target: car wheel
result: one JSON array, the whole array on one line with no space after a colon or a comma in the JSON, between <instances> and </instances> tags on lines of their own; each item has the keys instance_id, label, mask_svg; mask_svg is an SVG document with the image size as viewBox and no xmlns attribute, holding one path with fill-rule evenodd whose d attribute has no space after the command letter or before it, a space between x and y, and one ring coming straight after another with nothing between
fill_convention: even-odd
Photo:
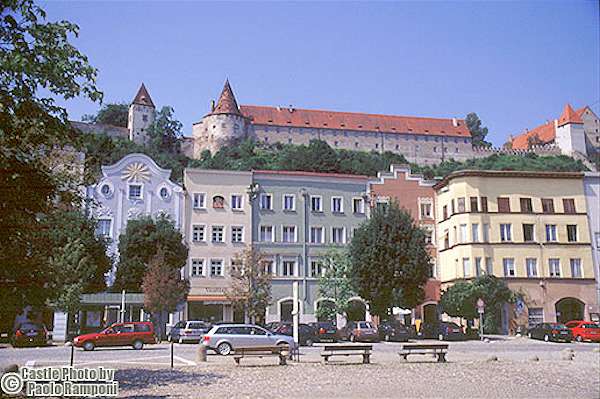
<instances>
[{"instance_id":1,"label":"car wheel","mask_svg":"<svg viewBox=\"0 0 600 399\"><path fill-rule=\"evenodd\" d=\"M584 342L583 341L582 335L581 337L580 335L576 337L576 341L582 343L580 342Z\"/></svg>"},{"instance_id":2,"label":"car wheel","mask_svg":"<svg viewBox=\"0 0 600 399\"><path fill-rule=\"evenodd\" d=\"M132 345L135 350L140 350L142 349L144 345L142 341L138 340L137 340L133 342L133 345Z\"/></svg>"},{"instance_id":3,"label":"car wheel","mask_svg":"<svg viewBox=\"0 0 600 399\"><path fill-rule=\"evenodd\" d=\"M90 351L94 350L95 346L93 342L87 341L83 346L84 350L86 351Z\"/></svg>"},{"instance_id":4,"label":"car wheel","mask_svg":"<svg viewBox=\"0 0 600 399\"><path fill-rule=\"evenodd\" d=\"M222 343L217 346L217 352L221 355L226 356L230 354L232 350L232 348L230 344L228 343Z\"/></svg>"},{"instance_id":5,"label":"car wheel","mask_svg":"<svg viewBox=\"0 0 600 399\"><path fill-rule=\"evenodd\" d=\"M355 337L352 333L349 338L350 342L355 342Z\"/></svg>"},{"instance_id":6,"label":"car wheel","mask_svg":"<svg viewBox=\"0 0 600 399\"><path fill-rule=\"evenodd\" d=\"M549 336L548 335L544 335L544 340L545 342L549 342Z\"/></svg>"}]
</instances>

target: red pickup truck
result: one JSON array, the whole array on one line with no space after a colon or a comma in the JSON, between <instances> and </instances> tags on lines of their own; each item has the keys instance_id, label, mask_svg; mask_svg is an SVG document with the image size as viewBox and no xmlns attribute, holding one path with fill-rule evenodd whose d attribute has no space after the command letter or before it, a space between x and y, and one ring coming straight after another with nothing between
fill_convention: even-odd
<instances>
[{"instance_id":1,"label":"red pickup truck","mask_svg":"<svg viewBox=\"0 0 600 399\"><path fill-rule=\"evenodd\" d=\"M85 334L75 337L73 343L75 347L82 347L85 351L90 351L97 347L126 346L131 346L137 350L141 350L145 344L153 344L157 342L154 330L154 325L150 322L129 322L127 323L116 323L98 333Z\"/></svg>"}]
</instances>

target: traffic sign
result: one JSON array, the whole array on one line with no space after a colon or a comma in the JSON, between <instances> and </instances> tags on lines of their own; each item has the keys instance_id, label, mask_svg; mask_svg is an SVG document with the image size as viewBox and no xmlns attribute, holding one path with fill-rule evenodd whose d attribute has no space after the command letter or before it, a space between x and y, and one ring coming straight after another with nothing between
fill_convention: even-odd
<instances>
[{"instance_id":1,"label":"traffic sign","mask_svg":"<svg viewBox=\"0 0 600 399\"><path fill-rule=\"evenodd\" d=\"M479 298L477 301L477 305L479 315L484 313L485 304L482 298Z\"/></svg>"}]
</instances>

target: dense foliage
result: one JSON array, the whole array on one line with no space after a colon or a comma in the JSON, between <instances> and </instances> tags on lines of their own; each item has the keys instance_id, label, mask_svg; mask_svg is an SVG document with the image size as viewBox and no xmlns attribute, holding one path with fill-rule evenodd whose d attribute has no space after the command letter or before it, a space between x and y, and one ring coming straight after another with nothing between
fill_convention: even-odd
<instances>
[{"instance_id":1,"label":"dense foliage","mask_svg":"<svg viewBox=\"0 0 600 399\"><path fill-rule=\"evenodd\" d=\"M317 308L316 315L319 320L336 320L336 315L340 315L345 316L349 310L350 304L349 300L354 296L354 289L353 282L351 278L351 265L349 256L346 251L336 251L332 250L321 258L323 273L320 277L318 283L318 293L321 298L326 298L329 300L320 302Z\"/></svg>"},{"instance_id":2,"label":"dense foliage","mask_svg":"<svg viewBox=\"0 0 600 399\"><path fill-rule=\"evenodd\" d=\"M483 127L481 121L476 113L470 113L466 116L465 121L466 125L472 137L472 144L475 146L481 146L490 147L491 143L484 141L488 133L488 127Z\"/></svg>"},{"instance_id":3,"label":"dense foliage","mask_svg":"<svg viewBox=\"0 0 600 399\"><path fill-rule=\"evenodd\" d=\"M409 213L393 203L387 206L374 209L372 216L356 232L349 248L351 267L351 276L357 294L368 302L372 313L381 316L389 315L392 307L413 308L425 298L423 288L427 281L430 273L431 261L427 248L425 232L416 226Z\"/></svg>"},{"instance_id":4,"label":"dense foliage","mask_svg":"<svg viewBox=\"0 0 600 399\"><path fill-rule=\"evenodd\" d=\"M164 260L164 264L173 269L180 270L185 264L188 254L188 249L183 243L182 234L168 217L163 216L153 219L149 216L144 216L137 219L129 220L125 231L119 236L119 261L115 280L111 290L118 292L124 290L131 292L142 292L142 283L150 262L160 250Z\"/></svg>"},{"instance_id":5,"label":"dense foliage","mask_svg":"<svg viewBox=\"0 0 600 399\"><path fill-rule=\"evenodd\" d=\"M111 103L103 105L96 115L83 115L82 120L86 122L103 124L117 126L126 128L128 124L128 115L129 105L125 103Z\"/></svg>"}]
</instances>

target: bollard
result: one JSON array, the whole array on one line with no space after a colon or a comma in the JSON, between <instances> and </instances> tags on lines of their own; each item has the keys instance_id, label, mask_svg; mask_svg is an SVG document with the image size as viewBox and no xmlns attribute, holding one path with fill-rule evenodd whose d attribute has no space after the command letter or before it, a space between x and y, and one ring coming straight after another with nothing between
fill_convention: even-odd
<instances>
[{"instance_id":1,"label":"bollard","mask_svg":"<svg viewBox=\"0 0 600 399\"><path fill-rule=\"evenodd\" d=\"M71 368L73 366L74 356L74 345L71 345L70 363Z\"/></svg>"},{"instance_id":2,"label":"bollard","mask_svg":"<svg viewBox=\"0 0 600 399\"><path fill-rule=\"evenodd\" d=\"M171 351L170 355L171 365L171 369L173 369L174 365L174 358L173 347L173 342L171 339L170 346Z\"/></svg>"},{"instance_id":3,"label":"bollard","mask_svg":"<svg viewBox=\"0 0 600 399\"><path fill-rule=\"evenodd\" d=\"M207 360L207 346L201 343L200 345L199 343L197 354L197 361L200 362L206 362Z\"/></svg>"}]
</instances>

